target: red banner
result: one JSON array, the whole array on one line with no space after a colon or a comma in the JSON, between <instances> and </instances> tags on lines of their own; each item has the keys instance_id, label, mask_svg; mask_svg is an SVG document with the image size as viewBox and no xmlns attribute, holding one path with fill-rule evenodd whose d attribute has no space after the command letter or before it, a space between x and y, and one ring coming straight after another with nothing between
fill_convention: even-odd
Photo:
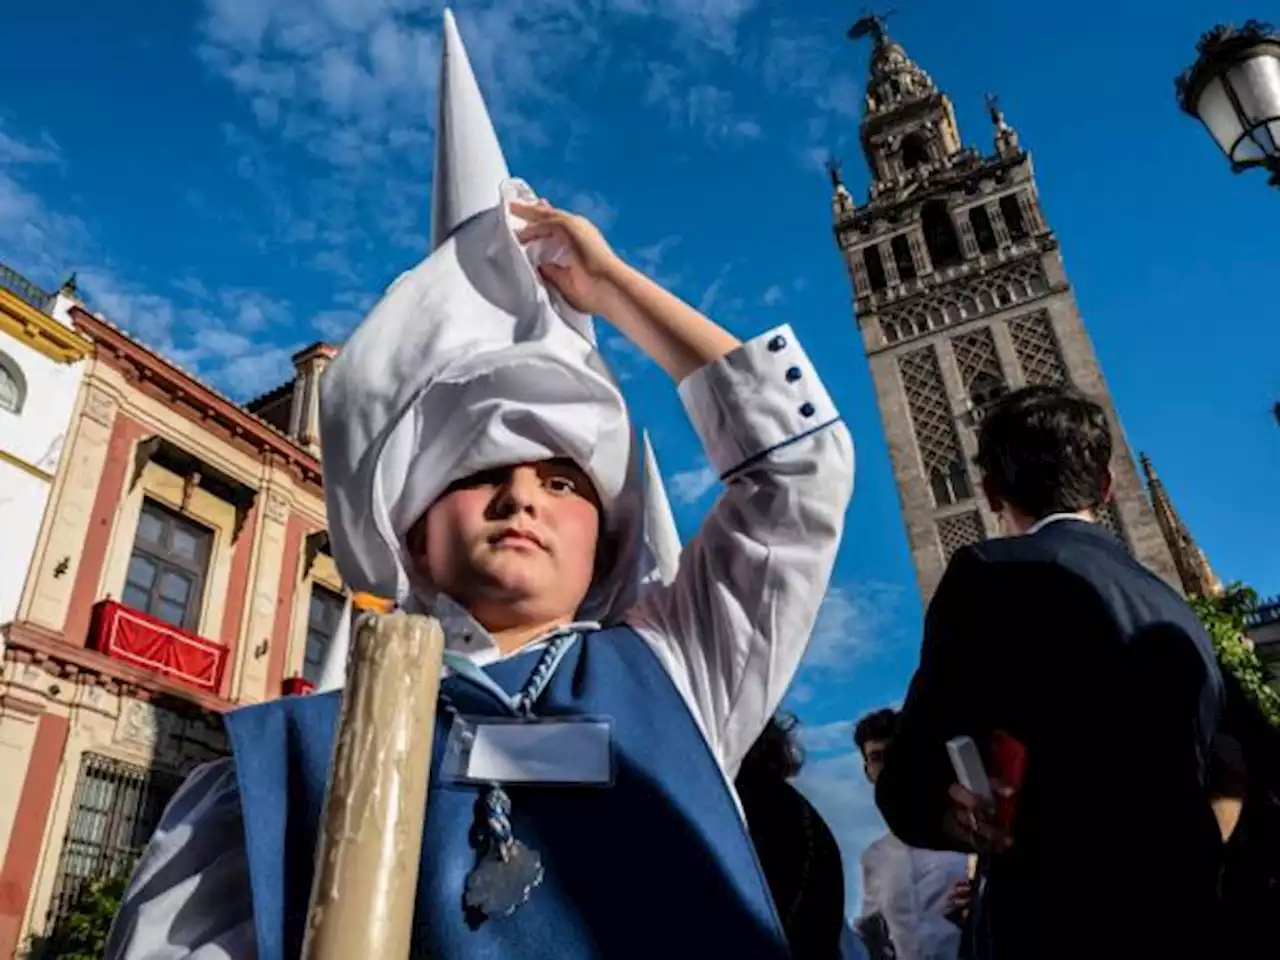
<instances>
[{"instance_id":1,"label":"red banner","mask_svg":"<svg viewBox=\"0 0 1280 960\"><path fill-rule=\"evenodd\" d=\"M294 695L306 695L312 693L315 688L313 683L305 677L298 675L285 678L282 684L283 694L287 696Z\"/></svg>"},{"instance_id":2,"label":"red banner","mask_svg":"<svg viewBox=\"0 0 1280 960\"><path fill-rule=\"evenodd\" d=\"M112 657L216 694L219 690L228 650L223 646L114 601L103 601L95 606L91 639L93 648Z\"/></svg>"}]
</instances>

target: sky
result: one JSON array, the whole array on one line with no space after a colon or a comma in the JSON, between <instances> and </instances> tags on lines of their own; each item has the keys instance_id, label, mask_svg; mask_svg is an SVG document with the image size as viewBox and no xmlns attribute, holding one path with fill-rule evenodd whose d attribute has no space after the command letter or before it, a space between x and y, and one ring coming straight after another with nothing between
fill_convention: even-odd
<instances>
[{"instance_id":1,"label":"sky","mask_svg":"<svg viewBox=\"0 0 1280 960\"><path fill-rule=\"evenodd\" d=\"M265 392L290 377L290 354L317 339L340 343L391 280L426 256L440 12L437 0L215 0L143 5L44 0L7 9L0 51L0 260L49 288L74 270L92 307L239 401ZM859 202L868 188L857 131L869 48L845 37L861 6L813 0L459 0L454 9L513 172L557 203L592 217L627 258L744 338L789 321L814 359L856 439L859 475L838 563L805 663L786 702L802 718L810 758L800 782L836 830L845 856L850 910L857 908L859 851L883 829L850 742L851 721L871 709L900 701L917 658L922 612L844 267L832 239L826 157L836 155ZM1280 396L1275 278L1280 276L1280 250L1267 223L1280 209L1262 174L1233 177L1205 131L1175 107L1173 77L1194 59L1196 38L1215 23L1261 15L1257 5L1176 1L1073 5L918 0L900 5L889 30L954 100L965 143L992 148L982 94L995 91L1034 159L1043 209L1056 236L1131 446L1150 455L1192 531L1224 580L1244 579L1266 595L1280 594L1279 431L1270 407ZM667 378L614 333L605 342L637 420L651 431L684 537L692 536L718 488Z\"/></svg>"}]
</instances>

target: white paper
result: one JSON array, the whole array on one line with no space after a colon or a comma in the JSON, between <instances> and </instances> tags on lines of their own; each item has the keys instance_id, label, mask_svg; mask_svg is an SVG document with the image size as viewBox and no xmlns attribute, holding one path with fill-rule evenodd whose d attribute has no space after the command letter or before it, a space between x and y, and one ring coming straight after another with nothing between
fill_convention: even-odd
<instances>
[{"instance_id":1,"label":"white paper","mask_svg":"<svg viewBox=\"0 0 1280 960\"><path fill-rule=\"evenodd\" d=\"M583 721L561 722L544 720L536 723L477 724L466 775L467 779L505 783L547 783L607 785L611 778L610 747L610 728L607 721Z\"/></svg>"}]
</instances>

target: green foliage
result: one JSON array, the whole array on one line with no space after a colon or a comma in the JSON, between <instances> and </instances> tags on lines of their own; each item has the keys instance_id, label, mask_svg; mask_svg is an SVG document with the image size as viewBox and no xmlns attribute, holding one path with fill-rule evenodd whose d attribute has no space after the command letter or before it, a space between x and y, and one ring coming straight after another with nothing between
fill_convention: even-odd
<instances>
[{"instance_id":1,"label":"green foliage","mask_svg":"<svg viewBox=\"0 0 1280 960\"><path fill-rule=\"evenodd\" d=\"M114 875L95 878L85 883L70 912L63 916L47 934L32 939L28 955L33 960L99 960L104 956L111 925L117 912L128 881L128 870Z\"/></svg>"},{"instance_id":2,"label":"green foliage","mask_svg":"<svg viewBox=\"0 0 1280 960\"><path fill-rule=\"evenodd\" d=\"M1213 598L1192 598L1190 603L1210 634L1221 667L1235 677L1245 692L1274 726L1280 726L1280 695L1268 685L1268 672L1244 634L1246 614L1257 605L1257 597L1255 591L1239 583L1230 584L1222 596Z\"/></svg>"}]
</instances>

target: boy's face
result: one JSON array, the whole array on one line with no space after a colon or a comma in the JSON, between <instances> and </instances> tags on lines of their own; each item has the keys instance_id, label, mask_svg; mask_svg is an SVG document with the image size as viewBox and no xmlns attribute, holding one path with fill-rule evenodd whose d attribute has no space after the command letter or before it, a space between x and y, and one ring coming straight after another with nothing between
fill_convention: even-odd
<instances>
[{"instance_id":1,"label":"boy's face","mask_svg":"<svg viewBox=\"0 0 1280 960\"><path fill-rule=\"evenodd\" d=\"M599 499L586 473L570 460L557 459L492 469L455 482L429 509L408 536L408 546L420 571L439 589L460 603L487 629L494 631L572 618L587 594L594 575L600 518Z\"/></svg>"}]
</instances>

